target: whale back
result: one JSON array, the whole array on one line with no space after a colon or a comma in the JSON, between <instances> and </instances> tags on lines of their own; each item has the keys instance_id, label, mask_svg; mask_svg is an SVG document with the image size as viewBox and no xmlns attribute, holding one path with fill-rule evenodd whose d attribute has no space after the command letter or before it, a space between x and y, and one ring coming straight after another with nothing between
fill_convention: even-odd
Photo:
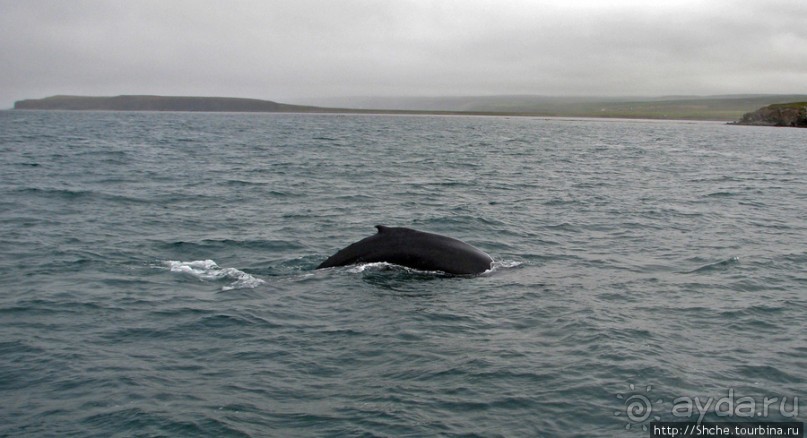
<instances>
[{"instance_id":1,"label":"whale back","mask_svg":"<svg viewBox=\"0 0 807 438\"><path fill-rule=\"evenodd\" d=\"M493 260L484 252L464 242L447 236L401 227L389 227L377 224L378 233L349 245L324 261L316 269L356 264L385 262L425 271L440 271L452 274L478 274L490 269Z\"/></svg>"}]
</instances>

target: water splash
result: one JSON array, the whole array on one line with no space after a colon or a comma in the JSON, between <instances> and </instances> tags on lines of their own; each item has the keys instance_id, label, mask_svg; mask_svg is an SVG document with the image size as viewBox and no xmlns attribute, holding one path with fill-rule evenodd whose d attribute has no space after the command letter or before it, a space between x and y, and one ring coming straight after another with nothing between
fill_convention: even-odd
<instances>
[{"instance_id":1,"label":"water splash","mask_svg":"<svg viewBox=\"0 0 807 438\"><path fill-rule=\"evenodd\" d=\"M215 261L208 259L188 262L180 261L168 261L164 262L171 272L183 273L191 276L203 281L211 281L230 280L231 283L221 288L224 291L236 289L254 288L266 282L247 273L234 268L220 268Z\"/></svg>"}]
</instances>

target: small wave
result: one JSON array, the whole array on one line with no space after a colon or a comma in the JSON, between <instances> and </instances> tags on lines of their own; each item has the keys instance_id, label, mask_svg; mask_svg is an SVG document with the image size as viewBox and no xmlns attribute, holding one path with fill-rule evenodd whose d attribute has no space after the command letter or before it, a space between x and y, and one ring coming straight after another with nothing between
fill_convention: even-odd
<instances>
[{"instance_id":1,"label":"small wave","mask_svg":"<svg viewBox=\"0 0 807 438\"><path fill-rule=\"evenodd\" d=\"M543 205L548 206L562 206L572 204L579 204L578 200L569 199L565 199L557 197L551 199L544 202Z\"/></svg>"},{"instance_id":2,"label":"small wave","mask_svg":"<svg viewBox=\"0 0 807 438\"><path fill-rule=\"evenodd\" d=\"M556 230L574 232L580 232L580 228L567 222L563 222L563 223L545 226L545 228L552 230Z\"/></svg>"},{"instance_id":3,"label":"small wave","mask_svg":"<svg viewBox=\"0 0 807 438\"><path fill-rule=\"evenodd\" d=\"M740 263L740 258L735 256L728 259L705 265L693 270L692 270L687 273L702 273L722 270L726 269L731 266Z\"/></svg>"},{"instance_id":4,"label":"small wave","mask_svg":"<svg viewBox=\"0 0 807 438\"><path fill-rule=\"evenodd\" d=\"M231 280L232 282L226 286L221 287L223 291L237 289L254 288L266 282L249 274L234 268L220 268L212 259L187 262L181 261L168 261L164 262L171 272L177 272L186 274L204 281L208 281Z\"/></svg>"},{"instance_id":5,"label":"small wave","mask_svg":"<svg viewBox=\"0 0 807 438\"><path fill-rule=\"evenodd\" d=\"M19 193L28 194L50 198L59 198L71 200L83 197L91 197L94 193L88 190L75 190L63 188L23 188L18 190Z\"/></svg>"},{"instance_id":6,"label":"small wave","mask_svg":"<svg viewBox=\"0 0 807 438\"><path fill-rule=\"evenodd\" d=\"M735 193L727 191L716 191L718 192L714 192L706 194L705 197L709 198L713 198L717 197L718 198L727 197L731 197L735 196Z\"/></svg>"}]
</instances>

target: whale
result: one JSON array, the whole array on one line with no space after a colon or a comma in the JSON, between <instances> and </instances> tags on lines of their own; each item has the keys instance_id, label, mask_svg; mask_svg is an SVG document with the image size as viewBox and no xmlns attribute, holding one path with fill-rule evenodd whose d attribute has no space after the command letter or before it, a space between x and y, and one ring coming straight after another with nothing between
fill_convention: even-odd
<instances>
[{"instance_id":1,"label":"whale","mask_svg":"<svg viewBox=\"0 0 807 438\"><path fill-rule=\"evenodd\" d=\"M352 244L340 250L320 264L316 269L371 263L384 262L422 271L441 271L448 274L461 275L480 274L492 268L493 259L489 255L469 244L447 236L401 227L389 227L382 225L376 225L377 233Z\"/></svg>"}]
</instances>

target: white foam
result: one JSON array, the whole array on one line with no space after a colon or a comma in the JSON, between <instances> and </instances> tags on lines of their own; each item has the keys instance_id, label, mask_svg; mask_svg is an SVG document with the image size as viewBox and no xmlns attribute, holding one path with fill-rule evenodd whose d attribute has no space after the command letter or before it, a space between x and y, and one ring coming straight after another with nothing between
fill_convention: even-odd
<instances>
[{"instance_id":1,"label":"white foam","mask_svg":"<svg viewBox=\"0 0 807 438\"><path fill-rule=\"evenodd\" d=\"M391 268L396 267L405 268L398 265L391 264L386 262L375 262L373 263L368 263L355 265L349 268L347 272L356 273L361 273L368 269L375 269L382 270Z\"/></svg>"},{"instance_id":2,"label":"white foam","mask_svg":"<svg viewBox=\"0 0 807 438\"><path fill-rule=\"evenodd\" d=\"M436 270L432 271L422 270L407 267L386 262L375 262L371 263L367 263L354 265L348 268L348 272L356 274L361 273L367 270L376 271L391 269L398 269L414 273L435 274L445 274L444 272ZM505 260L503 261L494 261L489 269L480 274L483 275L488 275L498 270L514 268L523 265L523 262L512 260Z\"/></svg>"},{"instance_id":3,"label":"white foam","mask_svg":"<svg viewBox=\"0 0 807 438\"><path fill-rule=\"evenodd\" d=\"M491 268L480 274L484 276L493 274L493 273L503 269L508 269L517 267L522 265L523 263L518 261L510 260L505 260L501 261L494 261Z\"/></svg>"},{"instance_id":4,"label":"white foam","mask_svg":"<svg viewBox=\"0 0 807 438\"><path fill-rule=\"evenodd\" d=\"M516 261L512 260L502 260L504 261L494 262L494 267L509 268L513 268L519 266L523 264L523 262Z\"/></svg>"},{"instance_id":5,"label":"white foam","mask_svg":"<svg viewBox=\"0 0 807 438\"><path fill-rule=\"evenodd\" d=\"M236 289L249 288L254 288L266 282L247 273L234 268L220 268L213 260L209 260L186 261L168 261L164 262L171 272L177 272L189 275L204 281L232 280L229 285L222 287L224 291Z\"/></svg>"}]
</instances>

